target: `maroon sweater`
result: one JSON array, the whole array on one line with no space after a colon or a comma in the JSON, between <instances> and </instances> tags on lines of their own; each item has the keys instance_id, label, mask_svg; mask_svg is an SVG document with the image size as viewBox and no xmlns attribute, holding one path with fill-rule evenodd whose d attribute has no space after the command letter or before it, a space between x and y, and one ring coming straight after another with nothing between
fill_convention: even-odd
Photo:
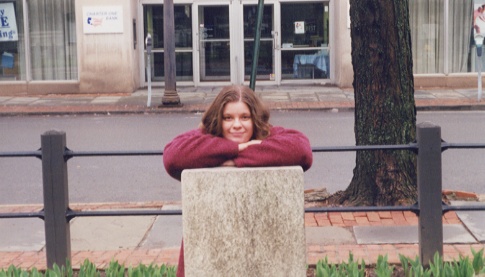
<instances>
[{"instance_id":1,"label":"maroon sweater","mask_svg":"<svg viewBox=\"0 0 485 277\"><path fill-rule=\"evenodd\" d=\"M240 152L238 150L238 144L227 139L203 133L199 128L179 135L166 145L163 155L163 161L167 172L174 178L180 180L182 170L188 169L212 167L216 167L228 160L233 160L237 167L293 166L294 165L300 165L305 171L309 169L312 163L312 153L310 144L308 138L300 132L295 130L278 127L272 127L270 131L270 136L264 139L261 144L252 145Z\"/></svg>"},{"instance_id":2,"label":"maroon sweater","mask_svg":"<svg viewBox=\"0 0 485 277\"><path fill-rule=\"evenodd\" d=\"M199 128L182 134L173 139L164 149L163 160L166 171L174 178L180 180L182 171L188 169L212 167L216 167L228 160L233 160L237 167L291 166L294 165L299 165L306 171L312 166L312 151L308 138L300 132L290 129L285 129L281 127L272 127L270 131L270 136L264 139L261 144L252 145L239 152L237 143L223 138L203 133ZM182 241L177 272L177 277L184 277L184 258L183 243Z\"/></svg>"}]
</instances>

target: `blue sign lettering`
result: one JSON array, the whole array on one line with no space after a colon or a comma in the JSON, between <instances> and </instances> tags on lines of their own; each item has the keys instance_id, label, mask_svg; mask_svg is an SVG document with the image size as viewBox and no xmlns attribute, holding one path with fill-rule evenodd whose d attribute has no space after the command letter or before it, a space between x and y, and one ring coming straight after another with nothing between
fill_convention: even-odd
<instances>
[{"instance_id":1,"label":"blue sign lettering","mask_svg":"<svg viewBox=\"0 0 485 277\"><path fill-rule=\"evenodd\" d=\"M8 17L3 16L1 17L0 18L1 26L4 27L9 27L8 18Z\"/></svg>"},{"instance_id":2,"label":"blue sign lettering","mask_svg":"<svg viewBox=\"0 0 485 277\"><path fill-rule=\"evenodd\" d=\"M1 27L9 27L8 18L9 17L5 16L5 9L1 9L3 10L0 10L0 21Z\"/></svg>"},{"instance_id":3,"label":"blue sign lettering","mask_svg":"<svg viewBox=\"0 0 485 277\"><path fill-rule=\"evenodd\" d=\"M15 34L17 33L11 30L9 31L4 31L0 32L0 38L4 38L13 39Z\"/></svg>"}]
</instances>

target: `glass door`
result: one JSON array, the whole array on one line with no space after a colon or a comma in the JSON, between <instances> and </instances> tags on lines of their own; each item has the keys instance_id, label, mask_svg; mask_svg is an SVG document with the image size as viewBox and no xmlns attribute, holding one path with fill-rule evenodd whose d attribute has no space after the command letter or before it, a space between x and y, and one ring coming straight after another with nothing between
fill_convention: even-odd
<instances>
[{"instance_id":1,"label":"glass door","mask_svg":"<svg viewBox=\"0 0 485 277\"><path fill-rule=\"evenodd\" d=\"M198 8L198 43L199 65L199 73L200 81L230 81L231 76L230 53L230 35L229 12L229 5L200 5Z\"/></svg>"},{"instance_id":2,"label":"glass door","mask_svg":"<svg viewBox=\"0 0 485 277\"><path fill-rule=\"evenodd\" d=\"M231 1L196 5L197 21L197 45L198 79L195 83L212 82L217 81L235 84L241 84L249 82L251 73L254 53L254 41L258 7L256 2L251 0L251 4L244 1ZM262 23L258 66L256 80L269 81L275 81L275 49L277 45L275 32L274 7L273 3L264 6Z\"/></svg>"}]
</instances>

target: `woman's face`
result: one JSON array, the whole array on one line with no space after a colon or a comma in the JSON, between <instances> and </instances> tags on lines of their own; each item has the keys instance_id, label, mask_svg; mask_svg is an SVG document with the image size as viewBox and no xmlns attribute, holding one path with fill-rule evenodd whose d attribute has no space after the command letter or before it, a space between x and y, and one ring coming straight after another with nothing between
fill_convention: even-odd
<instances>
[{"instance_id":1,"label":"woman's face","mask_svg":"<svg viewBox=\"0 0 485 277\"><path fill-rule=\"evenodd\" d=\"M253 122L251 117L251 113L249 108L244 102L239 101L235 102L230 102L226 104L223 110L222 121L222 133L223 137L229 140L239 143L243 143L247 142L252 138L253 132Z\"/></svg>"}]
</instances>

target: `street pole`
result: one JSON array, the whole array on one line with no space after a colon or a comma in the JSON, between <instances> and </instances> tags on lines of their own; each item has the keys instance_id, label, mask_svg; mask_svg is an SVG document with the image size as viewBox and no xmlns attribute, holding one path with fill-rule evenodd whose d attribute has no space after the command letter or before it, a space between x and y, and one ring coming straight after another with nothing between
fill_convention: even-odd
<instances>
[{"instance_id":1,"label":"street pole","mask_svg":"<svg viewBox=\"0 0 485 277\"><path fill-rule=\"evenodd\" d=\"M482 65L481 64L481 58L479 57L477 57L478 71L478 99L477 99L479 103L481 100L482 90L482 86L481 69Z\"/></svg>"},{"instance_id":2,"label":"street pole","mask_svg":"<svg viewBox=\"0 0 485 277\"><path fill-rule=\"evenodd\" d=\"M165 0L163 9L164 11L164 63L165 83L165 87L164 94L162 98L162 106L179 106L181 105L179 96L176 89L176 71L175 48L175 37L174 14L174 7L173 0Z\"/></svg>"},{"instance_id":3,"label":"street pole","mask_svg":"<svg viewBox=\"0 0 485 277\"><path fill-rule=\"evenodd\" d=\"M473 34L476 50L477 57L476 58L477 63L478 81L478 92L477 99L479 103L481 101L482 89L482 78L481 74L482 68L482 48L484 40L485 33L484 32L484 23L479 20L482 15L483 11L483 7L482 3L476 3L479 1L474 0L473 7L474 7ZM480 15L475 19L477 11Z\"/></svg>"},{"instance_id":4,"label":"street pole","mask_svg":"<svg viewBox=\"0 0 485 277\"><path fill-rule=\"evenodd\" d=\"M480 102L481 101L482 89L482 80L481 76L482 66L482 58L481 60L484 36L480 34L476 34L474 38L475 40L476 49L477 55L476 61L477 65L478 77L478 99L476 99Z\"/></svg>"},{"instance_id":5,"label":"street pole","mask_svg":"<svg viewBox=\"0 0 485 277\"><path fill-rule=\"evenodd\" d=\"M151 105L152 86L151 83L151 58L152 42L152 38L150 33L148 33L145 42L146 46L147 60L147 76L148 88L148 92L147 107L150 107Z\"/></svg>"},{"instance_id":6,"label":"street pole","mask_svg":"<svg viewBox=\"0 0 485 277\"><path fill-rule=\"evenodd\" d=\"M256 78L257 74L257 70L259 55L260 41L261 31L261 27L263 14L264 4L264 0L258 0L258 11L256 24L254 41L253 56L252 67L251 72L250 83L250 87L254 92L255 88Z\"/></svg>"}]
</instances>

